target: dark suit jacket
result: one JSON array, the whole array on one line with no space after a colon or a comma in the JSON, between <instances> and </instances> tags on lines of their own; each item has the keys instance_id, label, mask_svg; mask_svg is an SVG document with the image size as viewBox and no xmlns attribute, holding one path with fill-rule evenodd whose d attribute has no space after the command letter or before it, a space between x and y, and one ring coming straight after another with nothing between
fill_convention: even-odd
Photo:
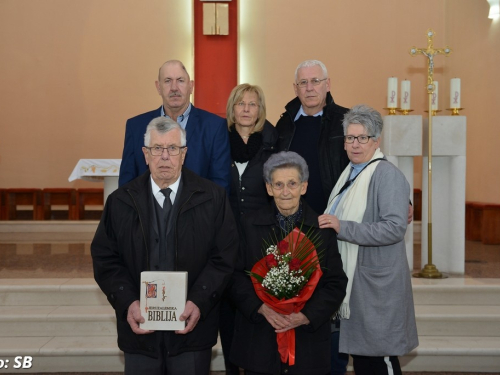
<instances>
[{"instance_id":1,"label":"dark suit jacket","mask_svg":"<svg viewBox=\"0 0 500 375\"><path fill-rule=\"evenodd\" d=\"M223 187L229 192L231 159L226 120L216 115L192 106L186 127L188 149L184 165L186 167L200 176L208 179ZM161 108L137 116L128 120L126 124L125 140L119 177L119 187L142 174L148 169L145 160L142 150L144 143L144 136L147 126L152 119L161 116Z\"/></svg>"},{"instance_id":2,"label":"dark suit jacket","mask_svg":"<svg viewBox=\"0 0 500 375\"><path fill-rule=\"evenodd\" d=\"M192 301L200 309L201 318L193 331L185 335L177 335L173 332L168 332L167 349L170 355L176 355L183 352L210 349L217 341L219 314L219 301L224 290L231 277L238 250L238 235L236 226L226 193L223 188L198 176L184 167L181 175L182 190L177 198L179 210L175 214L173 230L174 270L188 272L188 300ZM140 298L140 276L142 271L150 270L152 248L159 242L159 238L149 229L154 225L151 210L154 198L149 189L150 172L148 171L130 183L117 189L107 199L102 217L91 245L95 279L115 311L117 326L119 348L126 353L135 353L157 358L161 355L158 332L146 335L137 335L133 333L126 319L127 311L131 303Z\"/></svg>"}]
</instances>

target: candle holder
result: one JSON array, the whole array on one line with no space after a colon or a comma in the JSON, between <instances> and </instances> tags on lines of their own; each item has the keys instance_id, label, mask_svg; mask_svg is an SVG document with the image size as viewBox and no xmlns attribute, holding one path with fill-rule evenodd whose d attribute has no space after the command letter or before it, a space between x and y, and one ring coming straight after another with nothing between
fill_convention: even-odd
<instances>
[{"instance_id":1,"label":"candle holder","mask_svg":"<svg viewBox=\"0 0 500 375\"><path fill-rule=\"evenodd\" d=\"M389 111L388 115L396 115L396 110L399 110L399 108L395 107L391 107L387 108L382 108Z\"/></svg>"},{"instance_id":2,"label":"candle holder","mask_svg":"<svg viewBox=\"0 0 500 375\"><path fill-rule=\"evenodd\" d=\"M403 109L397 108L399 109L395 109L403 115L410 115L408 114L414 110L411 109Z\"/></svg>"},{"instance_id":3,"label":"candle holder","mask_svg":"<svg viewBox=\"0 0 500 375\"><path fill-rule=\"evenodd\" d=\"M432 110L431 112L431 116L436 116L438 112L441 112L441 110ZM426 110L424 111L427 113L430 111Z\"/></svg>"},{"instance_id":4,"label":"candle holder","mask_svg":"<svg viewBox=\"0 0 500 375\"><path fill-rule=\"evenodd\" d=\"M458 116L460 115L459 111L465 109L463 108L449 108L446 110L452 111L451 116Z\"/></svg>"}]
</instances>

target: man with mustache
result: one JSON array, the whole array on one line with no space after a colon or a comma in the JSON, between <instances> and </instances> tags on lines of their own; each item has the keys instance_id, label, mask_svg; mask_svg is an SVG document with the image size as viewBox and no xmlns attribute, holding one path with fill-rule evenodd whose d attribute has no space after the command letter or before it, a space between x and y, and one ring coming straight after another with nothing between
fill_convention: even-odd
<instances>
[{"instance_id":1,"label":"man with mustache","mask_svg":"<svg viewBox=\"0 0 500 375\"><path fill-rule=\"evenodd\" d=\"M183 165L200 176L208 179L229 190L231 158L226 121L221 117L195 107L190 103L190 97L194 84L182 62L177 60L171 60L164 63L159 70L158 79L155 83L158 94L163 98L163 105L157 109L127 120L124 146L119 178L119 187L139 176L147 170L142 149L146 127L153 118L164 116L170 118L180 124L187 134L187 145L190 151Z\"/></svg>"}]
</instances>

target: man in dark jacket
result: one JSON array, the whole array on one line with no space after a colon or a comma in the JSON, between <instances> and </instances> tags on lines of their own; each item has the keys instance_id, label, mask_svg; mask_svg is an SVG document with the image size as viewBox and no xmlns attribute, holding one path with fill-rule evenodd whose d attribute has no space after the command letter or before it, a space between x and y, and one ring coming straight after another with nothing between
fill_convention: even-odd
<instances>
[{"instance_id":1,"label":"man in dark jacket","mask_svg":"<svg viewBox=\"0 0 500 375\"><path fill-rule=\"evenodd\" d=\"M277 147L279 151L295 151L305 159L309 167L309 182L307 192L304 196L305 200L316 213L321 214L326 210L328 199L340 175L350 162L344 147L344 133L342 123L344 116L348 109L340 106L335 103L330 92L331 83L325 65L319 60L306 60L298 65L295 72L295 81L293 85L296 97L285 106L285 111L281 116L276 126L279 136ZM338 352L338 320L332 323L332 375L340 375L346 372L349 355ZM410 203L408 222L412 220L413 208Z\"/></svg>"},{"instance_id":2,"label":"man in dark jacket","mask_svg":"<svg viewBox=\"0 0 500 375\"><path fill-rule=\"evenodd\" d=\"M350 162L344 149L342 121L344 116L348 109L340 106L335 103L330 93L330 78L328 78L327 70L323 63L317 60L307 60L298 65L295 74L295 81L293 85L296 97L285 106L286 111L282 114L276 126L279 136L278 151L295 151L305 159L309 167L310 174L308 190L304 198L313 209L319 214L323 213L327 205L328 198L341 173Z\"/></svg>"},{"instance_id":3,"label":"man in dark jacket","mask_svg":"<svg viewBox=\"0 0 500 375\"><path fill-rule=\"evenodd\" d=\"M143 152L150 170L112 193L109 197L100 223L91 246L95 279L115 310L118 334L118 345L125 353L125 374L208 374L211 360L211 348L217 342L219 306L219 300L232 274L238 247L237 229L225 190L219 186L182 167L187 152L185 131L171 119L160 117L151 121L146 131ZM147 331L140 328L139 323L143 322L139 307L141 271L188 271L188 289L186 306L179 319L187 323L185 329L180 331Z\"/></svg>"}]
</instances>

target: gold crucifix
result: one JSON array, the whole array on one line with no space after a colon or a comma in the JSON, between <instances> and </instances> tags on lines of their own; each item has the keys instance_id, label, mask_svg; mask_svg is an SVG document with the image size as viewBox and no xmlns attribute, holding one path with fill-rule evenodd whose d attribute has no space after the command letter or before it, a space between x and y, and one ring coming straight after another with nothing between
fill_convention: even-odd
<instances>
[{"instance_id":1,"label":"gold crucifix","mask_svg":"<svg viewBox=\"0 0 500 375\"><path fill-rule=\"evenodd\" d=\"M447 46L444 48L435 49L433 46L433 39L435 32L431 29L427 29L427 48L416 48L414 45L410 50L410 55L414 56L420 54L422 54L428 58L428 76L427 87L428 93L433 93L434 89L433 81L434 63L434 56L440 54L447 56L452 52L451 48Z\"/></svg>"},{"instance_id":2,"label":"gold crucifix","mask_svg":"<svg viewBox=\"0 0 500 375\"><path fill-rule=\"evenodd\" d=\"M433 38L435 34L432 29L427 29L427 39L428 43L426 49L413 47L410 50L410 55L414 56L418 54L422 54L428 58L428 72L427 91L429 99L429 103L428 138L428 208L428 262L420 272L413 275L414 277L433 278L442 278L447 277L442 274L432 262L432 149L432 119L436 111L432 111L432 97L434 93L435 87L433 79L434 67L434 56L441 54L445 55L447 57L452 51L447 45L445 48L435 49L433 46Z\"/></svg>"}]
</instances>

